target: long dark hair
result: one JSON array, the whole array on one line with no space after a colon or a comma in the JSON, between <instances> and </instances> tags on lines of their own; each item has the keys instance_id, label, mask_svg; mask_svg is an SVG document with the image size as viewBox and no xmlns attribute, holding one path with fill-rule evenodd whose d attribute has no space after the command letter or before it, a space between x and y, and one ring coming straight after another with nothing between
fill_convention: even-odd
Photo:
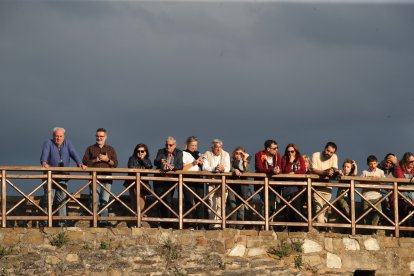
<instances>
[{"instance_id":1,"label":"long dark hair","mask_svg":"<svg viewBox=\"0 0 414 276\"><path fill-rule=\"evenodd\" d=\"M141 144L137 144L134 149L133 156L137 157L135 156L137 156L138 149L143 147L146 153L146 157L149 158L149 152L148 148L146 144L140 143Z\"/></svg>"},{"instance_id":2,"label":"long dark hair","mask_svg":"<svg viewBox=\"0 0 414 276\"><path fill-rule=\"evenodd\" d=\"M406 168L406 166L409 162L408 161L411 156L414 156L414 153L410 152L406 152L406 154L405 152L400 162L400 166Z\"/></svg>"},{"instance_id":3,"label":"long dark hair","mask_svg":"<svg viewBox=\"0 0 414 276\"><path fill-rule=\"evenodd\" d=\"M289 156L288 148L293 147L295 151L295 160L296 160L300 157L302 156L296 144L291 143L286 146L284 155L287 159Z\"/></svg>"}]
</instances>

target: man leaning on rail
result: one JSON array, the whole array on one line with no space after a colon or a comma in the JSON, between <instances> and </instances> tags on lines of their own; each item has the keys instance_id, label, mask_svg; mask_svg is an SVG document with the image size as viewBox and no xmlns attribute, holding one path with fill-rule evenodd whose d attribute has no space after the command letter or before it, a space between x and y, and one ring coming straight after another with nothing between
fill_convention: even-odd
<instances>
[{"instance_id":1,"label":"man leaning on rail","mask_svg":"<svg viewBox=\"0 0 414 276\"><path fill-rule=\"evenodd\" d=\"M315 152L312 156L312 160L313 172L321 177L320 182L329 182L330 179L334 179L338 174L338 158L336 154L337 149L337 145L333 142L328 142L322 152ZM332 187L326 186L328 187L319 187L315 189L319 192L319 195L313 192L313 201L315 208L315 213L317 213L323 209L327 205L326 201L330 201L332 196ZM317 223L325 223L329 220L326 215L327 209L326 209L317 216Z\"/></svg>"},{"instance_id":2,"label":"man leaning on rail","mask_svg":"<svg viewBox=\"0 0 414 276\"><path fill-rule=\"evenodd\" d=\"M96 131L96 143L88 147L85 151L83 158L83 162L90 167L103 168L109 169L110 168L116 168L118 165L117 155L115 150L111 145L106 144L107 136L107 130L103 128L98 128ZM96 192L98 197L99 203L99 209L102 209L109 202L110 194L98 184L96 186ZM106 189L110 191L112 184L112 180L100 179L99 181ZM101 220L99 226L103 227L107 226L111 226L107 221ZM108 216L109 214L108 208L106 208L101 212L101 216ZM100 172L99 175L112 175L112 173L108 172ZM90 188L90 201L92 204L92 192Z\"/></svg>"},{"instance_id":3,"label":"man leaning on rail","mask_svg":"<svg viewBox=\"0 0 414 276\"><path fill-rule=\"evenodd\" d=\"M44 142L40 159L40 163L44 168L48 169L51 167L69 167L70 163L70 158L76 162L77 166L83 169L87 168L82 162L80 156L71 142L65 138L65 129L61 127L55 127L53 130L53 138ZM52 204L55 203L58 207L66 198L66 194L53 183L51 191L51 198ZM48 205L47 194L47 186L44 186L44 197L42 203L42 207L46 209ZM67 179L60 179L57 183L67 191ZM66 204L59 209L58 214L60 216L66 216ZM65 221L59 221L57 225L61 227L65 225ZM52 174L64 174L64 172L55 172Z\"/></svg>"}]
</instances>

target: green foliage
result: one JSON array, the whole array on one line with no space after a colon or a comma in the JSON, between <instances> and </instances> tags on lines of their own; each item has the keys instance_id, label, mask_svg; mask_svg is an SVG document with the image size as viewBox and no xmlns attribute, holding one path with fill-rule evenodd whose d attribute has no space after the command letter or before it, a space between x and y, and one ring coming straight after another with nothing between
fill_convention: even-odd
<instances>
[{"instance_id":1,"label":"green foliage","mask_svg":"<svg viewBox=\"0 0 414 276\"><path fill-rule=\"evenodd\" d=\"M292 243L292 248L295 252L299 253L303 253L303 242L301 241L297 241Z\"/></svg>"},{"instance_id":2,"label":"green foliage","mask_svg":"<svg viewBox=\"0 0 414 276\"><path fill-rule=\"evenodd\" d=\"M57 234L50 242L51 245L60 248L66 245L69 240L68 239L65 233L62 232L62 233Z\"/></svg>"},{"instance_id":3,"label":"green foliage","mask_svg":"<svg viewBox=\"0 0 414 276\"><path fill-rule=\"evenodd\" d=\"M186 275L185 273L181 272L177 263L177 262L180 257L180 252L181 248L177 245L173 243L170 239L166 239L168 240L163 241L161 245L161 255L165 257L166 263L166 268L171 271L172 269L173 274L178 276L182 276Z\"/></svg>"},{"instance_id":4,"label":"green foliage","mask_svg":"<svg viewBox=\"0 0 414 276\"><path fill-rule=\"evenodd\" d=\"M0 259L1 259L8 255L9 254L9 250L6 248L2 246L0 246Z\"/></svg>"},{"instance_id":5,"label":"green foliage","mask_svg":"<svg viewBox=\"0 0 414 276\"><path fill-rule=\"evenodd\" d=\"M166 258L167 264L169 264L178 259L180 255L178 251L178 246L173 243L169 238L162 243L161 254Z\"/></svg>"},{"instance_id":6,"label":"green foliage","mask_svg":"<svg viewBox=\"0 0 414 276\"><path fill-rule=\"evenodd\" d=\"M269 249L268 252L270 254L278 256L280 258L288 256L291 254L292 250L291 246L290 246L284 241L283 241L278 248L274 248L274 247Z\"/></svg>"},{"instance_id":7,"label":"green foliage","mask_svg":"<svg viewBox=\"0 0 414 276\"><path fill-rule=\"evenodd\" d=\"M217 256L217 261L216 259L217 264L221 270L224 270L225 268L225 264L223 262L222 258L219 256Z\"/></svg>"},{"instance_id":8,"label":"green foliage","mask_svg":"<svg viewBox=\"0 0 414 276\"><path fill-rule=\"evenodd\" d=\"M302 257L303 256L299 255L295 257L294 262L296 268L301 268L303 265Z\"/></svg>"},{"instance_id":9,"label":"green foliage","mask_svg":"<svg viewBox=\"0 0 414 276\"><path fill-rule=\"evenodd\" d=\"M100 249L108 249L109 246L108 243L104 242L106 241L101 241L100 245Z\"/></svg>"}]
</instances>

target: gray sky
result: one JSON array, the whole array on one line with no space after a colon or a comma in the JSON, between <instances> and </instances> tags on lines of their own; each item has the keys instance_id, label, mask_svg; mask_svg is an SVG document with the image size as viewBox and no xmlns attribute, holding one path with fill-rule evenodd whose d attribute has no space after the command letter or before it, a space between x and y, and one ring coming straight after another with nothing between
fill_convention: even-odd
<instances>
[{"instance_id":1,"label":"gray sky","mask_svg":"<svg viewBox=\"0 0 414 276\"><path fill-rule=\"evenodd\" d=\"M374 154L381 159L388 152L396 152L400 157L406 151L413 151L414 61L414 3L386 4L330 4L315 2L297 4L252 2L238 3L209 3L181 2L157 3L101 1L1 1L0 6L0 108L1 120L0 165L38 165L42 142L51 137L52 127L61 126L67 128L67 137L74 143L81 155L87 146L93 143L95 130L99 127L108 128L108 143L116 148L121 167L125 167L135 145L140 142L149 144L152 160L157 149L162 147L166 136L174 135L181 146L188 135L200 137L200 151L207 150L213 137L222 139L226 150L231 151L238 145L245 146L251 155L262 149L264 140L271 138L278 140L281 152L291 142L296 143L305 155L322 150L326 142L331 140L337 143L340 163L347 157L355 158L363 169L367 155Z\"/></svg>"}]
</instances>

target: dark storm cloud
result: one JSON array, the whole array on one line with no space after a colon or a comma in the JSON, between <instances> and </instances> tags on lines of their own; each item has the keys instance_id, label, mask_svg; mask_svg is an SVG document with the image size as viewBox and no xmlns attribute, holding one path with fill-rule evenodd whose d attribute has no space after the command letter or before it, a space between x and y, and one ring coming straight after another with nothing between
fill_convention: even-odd
<instances>
[{"instance_id":1,"label":"dark storm cloud","mask_svg":"<svg viewBox=\"0 0 414 276\"><path fill-rule=\"evenodd\" d=\"M37 164L41 143L50 136L53 126L66 126L68 136L82 154L87 145L93 143L95 129L102 126L109 130L109 143L116 147L123 167L136 142L148 143L153 154L163 143L167 135L177 136L179 146L189 134L201 137L201 150L206 150L214 137L222 138L228 151L242 144L252 153L262 148L263 140L275 137L283 148L288 142L296 142L305 154L320 150L327 140L338 141L340 158L351 157L360 160L373 153L380 158L390 150L400 154L412 148L413 130L411 111L414 102L412 72L414 61L414 38L411 34L414 18L414 5L377 5L249 3L195 3L81 2L75 1L53 2L4 2L0 4L0 88L2 92L1 111L3 124L0 164ZM392 141L385 133L394 133Z\"/></svg>"}]
</instances>

